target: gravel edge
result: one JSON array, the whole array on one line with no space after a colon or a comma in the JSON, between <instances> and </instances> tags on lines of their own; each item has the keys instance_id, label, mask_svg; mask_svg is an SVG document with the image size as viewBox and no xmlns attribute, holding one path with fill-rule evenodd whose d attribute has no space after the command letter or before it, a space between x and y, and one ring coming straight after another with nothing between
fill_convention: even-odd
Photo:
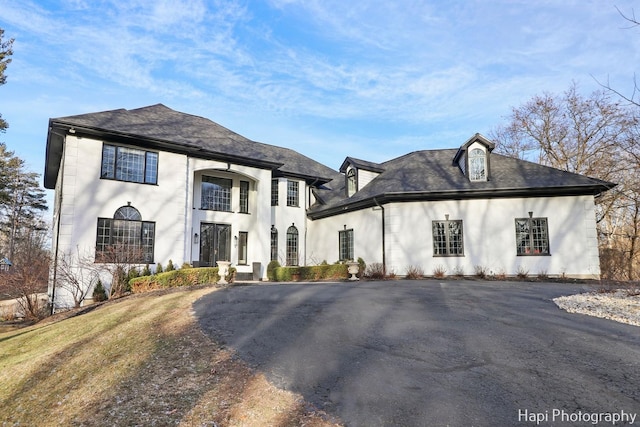
<instances>
[{"instance_id":1,"label":"gravel edge","mask_svg":"<svg viewBox=\"0 0 640 427\"><path fill-rule=\"evenodd\" d=\"M560 297L553 299L554 303L560 308L570 313L577 313L611 320L635 326L640 326L640 295L629 295L633 294L627 290L617 290L613 292L604 293L592 292Z\"/></svg>"}]
</instances>

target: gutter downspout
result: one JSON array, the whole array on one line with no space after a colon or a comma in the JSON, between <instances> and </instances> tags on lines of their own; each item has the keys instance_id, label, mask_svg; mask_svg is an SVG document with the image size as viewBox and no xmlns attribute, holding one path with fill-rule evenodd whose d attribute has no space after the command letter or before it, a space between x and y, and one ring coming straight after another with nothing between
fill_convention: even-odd
<instances>
[{"instance_id":1,"label":"gutter downspout","mask_svg":"<svg viewBox=\"0 0 640 427\"><path fill-rule=\"evenodd\" d=\"M380 205L374 196L373 200L376 205L381 209L382 213L382 219L381 223L382 231L382 255L383 273L386 277L386 258L385 229L385 211L384 206Z\"/></svg>"},{"instance_id":2,"label":"gutter downspout","mask_svg":"<svg viewBox=\"0 0 640 427\"><path fill-rule=\"evenodd\" d=\"M50 315L55 314L55 299L56 293L57 271L59 248L59 241L62 205L64 186L63 187L64 177L65 156L66 146L66 136L63 136L63 150L61 160L61 166L59 171L60 177L60 191L59 200L55 201L58 203L56 224L55 247L54 251L53 270L52 285L51 300Z\"/></svg>"}]
</instances>

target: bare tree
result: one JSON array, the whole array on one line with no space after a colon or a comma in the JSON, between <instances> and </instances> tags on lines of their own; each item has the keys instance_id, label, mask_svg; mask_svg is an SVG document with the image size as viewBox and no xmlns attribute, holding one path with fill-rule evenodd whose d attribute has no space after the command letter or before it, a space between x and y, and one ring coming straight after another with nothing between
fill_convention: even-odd
<instances>
[{"instance_id":1,"label":"bare tree","mask_svg":"<svg viewBox=\"0 0 640 427\"><path fill-rule=\"evenodd\" d=\"M496 151L503 154L536 162L571 172L619 184L614 188L595 199L601 249L605 260L603 266L611 269L602 273L617 278L632 279L637 276L638 238L638 227L633 225L640 222L637 207L640 184L640 169L638 161L639 119L632 108L613 101L605 90L593 92L589 97L581 96L575 83L561 96L546 93L536 96L522 106L513 109L506 125L497 128L490 134L497 144ZM624 266L612 267L614 263L624 262Z\"/></svg>"},{"instance_id":2,"label":"bare tree","mask_svg":"<svg viewBox=\"0 0 640 427\"><path fill-rule=\"evenodd\" d=\"M80 307L99 280L99 272L98 265L93 262L93 256L87 253L81 254L80 249L76 248L75 252L71 251L61 253L58 258L56 265L57 272L56 277L57 286L65 291L73 297L75 307Z\"/></svg>"},{"instance_id":3,"label":"bare tree","mask_svg":"<svg viewBox=\"0 0 640 427\"><path fill-rule=\"evenodd\" d=\"M104 251L97 253L95 261L99 266L97 267L99 271L108 273L111 278L111 283L109 291L109 297L119 297L129 291L129 287L128 283L132 268L137 270L141 267L144 260L144 252L142 247L123 243L116 243L107 247Z\"/></svg>"},{"instance_id":4,"label":"bare tree","mask_svg":"<svg viewBox=\"0 0 640 427\"><path fill-rule=\"evenodd\" d=\"M633 80L633 85L631 95L625 95L621 92L611 86L608 77L606 83L603 83L594 78L598 84L607 90L617 95L617 96L633 105L640 107L640 87L636 76L634 73ZM635 12L632 8L629 13L623 13L617 6L616 9L623 19L629 23L627 29L631 29L640 27L640 20L635 16Z\"/></svg>"},{"instance_id":5,"label":"bare tree","mask_svg":"<svg viewBox=\"0 0 640 427\"><path fill-rule=\"evenodd\" d=\"M49 262L48 251L45 246L47 238L46 228L35 224L24 236L16 250L13 265L9 273L0 274L0 291L5 297L15 298L27 317L37 319L46 316L46 298L41 298L41 294L46 294L49 271Z\"/></svg>"}]
</instances>

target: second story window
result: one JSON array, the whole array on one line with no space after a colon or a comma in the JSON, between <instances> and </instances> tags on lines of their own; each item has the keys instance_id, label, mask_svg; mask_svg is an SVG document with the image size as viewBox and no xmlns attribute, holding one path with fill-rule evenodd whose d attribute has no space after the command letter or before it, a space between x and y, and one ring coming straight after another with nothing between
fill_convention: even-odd
<instances>
[{"instance_id":1,"label":"second story window","mask_svg":"<svg viewBox=\"0 0 640 427\"><path fill-rule=\"evenodd\" d=\"M347 173L347 196L350 197L356 193L357 189L357 179L356 170L352 168Z\"/></svg>"},{"instance_id":2,"label":"second story window","mask_svg":"<svg viewBox=\"0 0 640 427\"><path fill-rule=\"evenodd\" d=\"M487 181L486 168L486 155L484 151L478 148L473 148L469 154L469 177L470 181Z\"/></svg>"},{"instance_id":3,"label":"second story window","mask_svg":"<svg viewBox=\"0 0 640 427\"><path fill-rule=\"evenodd\" d=\"M201 209L209 210L224 211L231 212L231 198L232 180L223 178L204 176L202 176L201 195Z\"/></svg>"},{"instance_id":4,"label":"second story window","mask_svg":"<svg viewBox=\"0 0 640 427\"><path fill-rule=\"evenodd\" d=\"M153 184L157 184L158 162L158 153L150 151L112 145L108 144L103 145L101 172L101 178L138 183Z\"/></svg>"},{"instance_id":5,"label":"second story window","mask_svg":"<svg viewBox=\"0 0 640 427\"><path fill-rule=\"evenodd\" d=\"M247 181L240 181L240 212L243 213L249 213L249 182Z\"/></svg>"},{"instance_id":6,"label":"second story window","mask_svg":"<svg viewBox=\"0 0 640 427\"><path fill-rule=\"evenodd\" d=\"M287 181L287 206L298 207L299 205L299 182L295 181Z\"/></svg>"},{"instance_id":7,"label":"second story window","mask_svg":"<svg viewBox=\"0 0 640 427\"><path fill-rule=\"evenodd\" d=\"M271 206L278 206L279 200L278 185L278 181L277 179L273 179L271 183Z\"/></svg>"}]
</instances>

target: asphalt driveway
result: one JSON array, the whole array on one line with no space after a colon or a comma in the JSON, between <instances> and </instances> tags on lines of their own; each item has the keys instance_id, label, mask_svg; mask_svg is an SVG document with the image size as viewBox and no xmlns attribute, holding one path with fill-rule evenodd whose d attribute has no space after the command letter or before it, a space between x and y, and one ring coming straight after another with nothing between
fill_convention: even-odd
<instances>
[{"instance_id":1,"label":"asphalt driveway","mask_svg":"<svg viewBox=\"0 0 640 427\"><path fill-rule=\"evenodd\" d=\"M621 417L615 425L640 425L640 327L563 312L550 299L587 290L586 285L468 281L424 281L411 281L237 286L214 292L197 301L194 308L202 328L215 339L236 350L242 359L263 373L279 387L298 392L320 409L339 417L349 426L412 426L613 425L614 416Z\"/></svg>"}]
</instances>

